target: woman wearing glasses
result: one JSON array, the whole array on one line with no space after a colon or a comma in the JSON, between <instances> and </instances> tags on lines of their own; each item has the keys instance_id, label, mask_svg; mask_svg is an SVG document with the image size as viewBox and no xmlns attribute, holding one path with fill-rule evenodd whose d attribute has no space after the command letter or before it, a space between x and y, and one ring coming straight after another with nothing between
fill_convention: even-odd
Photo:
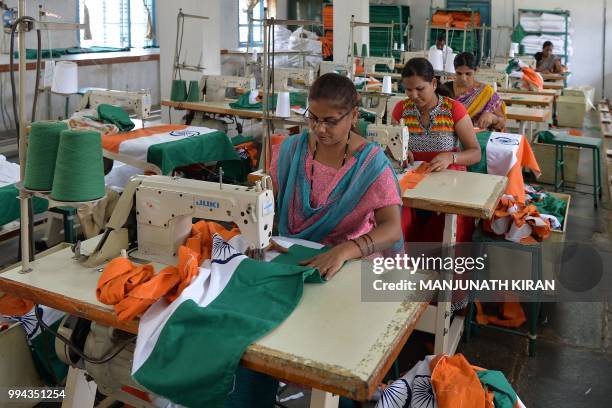
<instances>
[{"instance_id":1,"label":"woman wearing glasses","mask_svg":"<svg viewBox=\"0 0 612 408\"><path fill-rule=\"evenodd\" d=\"M467 166L477 163L481 160L481 150L475 134L472 122L464 106L460 103L444 95L448 90L440 87L434 76L434 68L426 58L413 58L405 66L402 73L402 81L408 98L395 106L392 115L393 121L397 123L403 118L410 130L409 149L410 160L424 161L429 162L431 171L442 171L448 168L465 171ZM407 242L441 242L444 229L444 216L430 212L404 208L402 215L404 238ZM470 242L473 229L473 219L466 217L458 217L457 242Z\"/></svg>"},{"instance_id":2,"label":"woman wearing glasses","mask_svg":"<svg viewBox=\"0 0 612 408\"><path fill-rule=\"evenodd\" d=\"M356 130L359 96L352 82L348 78L329 72L315 81L309 92L309 108L306 114L309 130L298 136L288 138L281 144L273 147L270 171L273 181L279 216L279 233L284 236L299 238L326 244L330 250L303 263L317 268L325 279L331 279L345 261L368 256L390 250L400 250L402 245L400 211L401 202L397 179L391 166L383 151L377 145L367 142Z\"/></svg>"}]
</instances>

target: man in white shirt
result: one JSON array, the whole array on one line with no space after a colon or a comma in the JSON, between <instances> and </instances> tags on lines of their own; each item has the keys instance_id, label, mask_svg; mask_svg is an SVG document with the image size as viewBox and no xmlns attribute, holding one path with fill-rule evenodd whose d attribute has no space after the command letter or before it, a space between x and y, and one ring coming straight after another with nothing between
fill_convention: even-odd
<instances>
[{"instance_id":1,"label":"man in white shirt","mask_svg":"<svg viewBox=\"0 0 612 408\"><path fill-rule=\"evenodd\" d=\"M446 39L444 35L439 35L436 40L436 44L430 47L430 50L434 50L437 49L443 52L444 54L453 52L452 48L446 46Z\"/></svg>"}]
</instances>

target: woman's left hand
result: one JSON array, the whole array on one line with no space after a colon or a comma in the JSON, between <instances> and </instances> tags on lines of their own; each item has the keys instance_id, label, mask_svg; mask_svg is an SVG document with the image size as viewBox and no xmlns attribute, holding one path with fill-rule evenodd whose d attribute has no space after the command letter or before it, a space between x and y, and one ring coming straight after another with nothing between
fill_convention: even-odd
<instances>
[{"instance_id":1,"label":"woman's left hand","mask_svg":"<svg viewBox=\"0 0 612 408\"><path fill-rule=\"evenodd\" d=\"M337 245L328 251L308 259L301 261L299 265L310 266L319 270L320 274L325 280L329 280L340 270L343 265L349 258L347 255L347 251L343 245Z\"/></svg>"},{"instance_id":2,"label":"woman's left hand","mask_svg":"<svg viewBox=\"0 0 612 408\"><path fill-rule=\"evenodd\" d=\"M477 123L477 126L482 129L488 129L493 126L494 126L497 121L497 117L494 113L488 112L484 112L480 117Z\"/></svg>"},{"instance_id":3,"label":"woman's left hand","mask_svg":"<svg viewBox=\"0 0 612 408\"><path fill-rule=\"evenodd\" d=\"M453 162L453 154L450 152L445 152L439 154L432 159L430 163L430 171L438 172L447 169Z\"/></svg>"}]
</instances>

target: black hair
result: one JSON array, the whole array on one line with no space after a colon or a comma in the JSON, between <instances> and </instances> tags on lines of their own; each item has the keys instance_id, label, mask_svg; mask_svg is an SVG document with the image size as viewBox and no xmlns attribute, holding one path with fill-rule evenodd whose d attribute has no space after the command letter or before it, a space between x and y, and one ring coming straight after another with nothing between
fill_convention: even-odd
<instances>
[{"instance_id":1,"label":"black hair","mask_svg":"<svg viewBox=\"0 0 612 408\"><path fill-rule=\"evenodd\" d=\"M431 83L435 77L435 72L433 67L431 63L425 58L411 58L405 65L402 71L402 79L414 76L418 76L425 81ZM439 83L436 88L436 92L438 95L450 97L448 90Z\"/></svg>"},{"instance_id":2,"label":"black hair","mask_svg":"<svg viewBox=\"0 0 612 408\"><path fill-rule=\"evenodd\" d=\"M543 49L549 46L553 47L553 43L550 41L545 41L543 44L542 49Z\"/></svg>"},{"instance_id":3,"label":"black hair","mask_svg":"<svg viewBox=\"0 0 612 408\"><path fill-rule=\"evenodd\" d=\"M352 81L347 77L334 73L328 73L319 77L311 86L308 97L309 101L322 100L326 100L335 107L349 110L359 105L360 97Z\"/></svg>"},{"instance_id":4,"label":"black hair","mask_svg":"<svg viewBox=\"0 0 612 408\"><path fill-rule=\"evenodd\" d=\"M466 66L475 71L478 67L478 60L474 54L468 52L464 52L457 55L454 60L454 65L455 69L461 67Z\"/></svg>"},{"instance_id":5,"label":"black hair","mask_svg":"<svg viewBox=\"0 0 612 408\"><path fill-rule=\"evenodd\" d=\"M435 40L438 42L442 41L446 42L446 38L445 35L438 35L437 39Z\"/></svg>"}]
</instances>

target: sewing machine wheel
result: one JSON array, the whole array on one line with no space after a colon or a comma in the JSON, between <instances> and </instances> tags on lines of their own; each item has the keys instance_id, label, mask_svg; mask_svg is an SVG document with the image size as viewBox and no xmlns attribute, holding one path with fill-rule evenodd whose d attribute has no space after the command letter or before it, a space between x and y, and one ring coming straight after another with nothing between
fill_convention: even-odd
<instances>
[{"instance_id":1,"label":"sewing machine wheel","mask_svg":"<svg viewBox=\"0 0 612 408\"><path fill-rule=\"evenodd\" d=\"M66 315L61 322L58 328L58 333L72 342L78 349L83 350L88 335L91 327L91 321L71 315ZM81 358L62 341L56 338L55 341L55 350L60 360L69 365L77 366L81 359Z\"/></svg>"}]
</instances>

